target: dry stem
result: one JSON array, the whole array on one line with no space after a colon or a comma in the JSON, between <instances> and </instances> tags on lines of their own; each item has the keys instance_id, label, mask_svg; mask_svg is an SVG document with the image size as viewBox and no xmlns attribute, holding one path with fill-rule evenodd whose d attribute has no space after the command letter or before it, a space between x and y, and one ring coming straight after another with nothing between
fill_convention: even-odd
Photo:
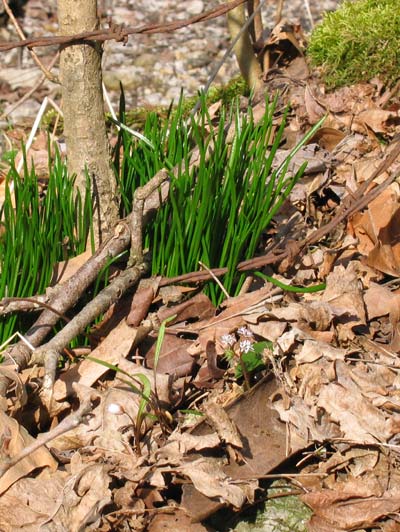
<instances>
[{"instance_id":1,"label":"dry stem","mask_svg":"<svg viewBox=\"0 0 400 532\"><path fill-rule=\"evenodd\" d=\"M50 71L41 61L37 55L35 51L28 47L30 53L33 59L37 65L41 70L46 78L53 82L58 84L60 83L57 76L53 75ZM15 28L22 41L27 39L14 15L8 4L8 0L2 0L3 2L4 8ZM53 60L50 64L50 69L54 65Z\"/></svg>"}]
</instances>

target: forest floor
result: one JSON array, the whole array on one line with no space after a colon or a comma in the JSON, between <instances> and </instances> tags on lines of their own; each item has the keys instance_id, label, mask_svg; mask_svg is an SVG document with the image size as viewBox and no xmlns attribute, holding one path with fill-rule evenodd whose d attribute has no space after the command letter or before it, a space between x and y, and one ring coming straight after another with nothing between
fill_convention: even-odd
<instances>
[{"instance_id":1,"label":"forest floor","mask_svg":"<svg viewBox=\"0 0 400 532\"><path fill-rule=\"evenodd\" d=\"M265 94L279 93L276 124L281 120L280 110L291 104L283 142L276 155L278 165L308 130L326 115L323 125L294 158L292 172L307 160L307 168L269 230L253 266L282 283L278 285L251 277L239 297L228 297L217 309L195 284L163 287L159 278L114 305L94 332L103 340L92 347L89 356L103 361L103 365L87 358L73 359L60 371L51 395L51 408L44 412L34 385L43 378L43 368L28 368L13 377L15 385L1 401L0 531L169 530L192 531L234 529L240 513L267 499L295 495L310 509L308 514L292 509L293 523L276 525L276 530L308 530L312 532L341 532L349 530L399 532L400 492L399 464L400 440L400 289L399 200L400 144L399 95L376 79L328 92L316 71L311 71L302 53L302 36L297 24L276 28L274 38L264 43L268 54L289 42L274 68L265 73ZM182 51L182 44L153 37L140 43L144 71L161 73L154 59L156 42L175 64L176 82L160 85L169 72L163 71L154 86L133 87L131 105L147 105L177 97L182 84L193 94L206 80L211 68L197 52L206 39L208 59L219 57L227 44L223 21L214 25L215 41L197 25L186 30L196 32L194 49ZM109 89L114 99L113 82L139 52L128 47L106 52ZM14 142L29 134L30 105L46 94L58 99L47 85L33 94L7 138ZM123 1L115 2L115 16L133 26L145 22L148 11L129 9ZM160 323L169 318L160 353L155 349L160 332L150 329L146 320L149 311ZM2 99L14 104L26 92L2 78ZM44 2L28 1L26 15L41 21L33 31L42 32ZM29 154L39 162L46 152L45 134L40 133ZM173 17L175 3L148 1L142 3L159 18L161 5ZM87 254L70 262L67 276L73 276L87 259ZM253 100L255 117L266 111L263 93ZM237 73L233 60L226 65L221 81L227 81ZM304 2L293 2L292 8L309 24ZM242 371L246 355L257 361L257 370ZM205 2L189 1L185 4L190 13L203 9ZM149 382L152 390L138 395L130 387ZM325 289L310 293L298 287L326 283ZM319 2L315 18L337 2ZM2 71L20 69L13 55ZM54 12L49 8L46 22L54 32ZM217 119L219 103L209 110ZM121 372L109 372L115 364ZM9 365L3 372L10 379Z\"/></svg>"}]
</instances>

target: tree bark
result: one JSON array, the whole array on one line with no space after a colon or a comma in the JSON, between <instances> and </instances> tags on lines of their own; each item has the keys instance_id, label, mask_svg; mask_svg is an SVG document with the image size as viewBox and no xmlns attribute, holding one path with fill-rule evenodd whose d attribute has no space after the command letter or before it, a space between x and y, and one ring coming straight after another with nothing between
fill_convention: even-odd
<instances>
[{"instance_id":1,"label":"tree bark","mask_svg":"<svg viewBox=\"0 0 400 532\"><path fill-rule=\"evenodd\" d=\"M236 56L241 73L251 90L257 91L263 88L262 75L261 67L254 52L250 37L250 33L247 29L242 34L238 41L234 47L234 51ZM244 3L234 9L228 12L227 16L228 28L232 42L240 31L246 20L246 13Z\"/></svg>"},{"instance_id":2,"label":"tree bark","mask_svg":"<svg viewBox=\"0 0 400 532\"><path fill-rule=\"evenodd\" d=\"M83 198L86 186L86 171L89 176L94 213L95 232L97 243L102 242L118 219L118 207L117 186L110 159L110 150L105 125L102 86L101 57L102 50L99 42L87 44L69 45L62 48L60 59L60 80L62 87L64 122L64 130L67 146L68 167L71 174L76 174L76 186ZM59 28L61 35L69 35L98 28L97 0L57 0Z\"/></svg>"}]
</instances>

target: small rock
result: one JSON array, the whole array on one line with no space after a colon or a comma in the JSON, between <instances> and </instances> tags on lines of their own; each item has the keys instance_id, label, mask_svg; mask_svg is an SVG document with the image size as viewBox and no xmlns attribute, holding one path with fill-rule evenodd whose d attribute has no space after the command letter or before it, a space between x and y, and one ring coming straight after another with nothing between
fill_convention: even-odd
<instances>
[{"instance_id":1,"label":"small rock","mask_svg":"<svg viewBox=\"0 0 400 532\"><path fill-rule=\"evenodd\" d=\"M204 2L201 0L190 0L185 3L185 8L187 13L191 15L196 15L201 13L204 9Z\"/></svg>"}]
</instances>

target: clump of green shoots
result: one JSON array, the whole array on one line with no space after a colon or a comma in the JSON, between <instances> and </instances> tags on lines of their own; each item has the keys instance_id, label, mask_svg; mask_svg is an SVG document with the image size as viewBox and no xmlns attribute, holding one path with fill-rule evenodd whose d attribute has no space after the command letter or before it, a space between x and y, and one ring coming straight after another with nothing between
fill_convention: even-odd
<instances>
[{"instance_id":1,"label":"clump of green shoots","mask_svg":"<svg viewBox=\"0 0 400 532\"><path fill-rule=\"evenodd\" d=\"M55 264L84 251L90 230L92 217L91 201L89 194L84 201L74 193L73 179L68 176L66 167L57 153L53 161L49 154L49 177L46 191L42 196L34 166L30 171L25 163L22 177L17 171L14 162L15 154L11 153L5 158L10 167L7 177L4 202L0 209L0 225L2 229L0 239L0 299L4 297L26 297L43 293L50 283ZM28 325L27 318L12 315L0 317L0 345L18 330L24 331Z\"/></svg>"},{"instance_id":2,"label":"clump of green shoots","mask_svg":"<svg viewBox=\"0 0 400 532\"><path fill-rule=\"evenodd\" d=\"M336 11L326 14L323 20L312 32L308 49L308 54L312 65L322 67L323 77L328 86L332 88L369 80L376 76L389 85L399 79L400 59L398 51L400 47L400 5L398 0L359 0L355 1L345 0Z\"/></svg>"},{"instance_id":3,"label":"clump of green shoots","mask_svg":"<svg viewBox=\"0 0 400 532\"><path fill-rule=\"evenodd\" d=\"M148 181L162 166L170 169L177 165L178 170L176 176L171 172L168 201L159 209L152 223L147 226L145 244L152 254L152 274L171 277L198 270L200 262L209 268L228 267L228 272L221 281L229 295L237 295L246 276L237 274L236 267L239 262L254 257L262 234L281 207L305 169L304 164L295 175L286 175L290 161L316 128L307 135L279 168L274 168L275 155L282 141L286 120L286 113L276 131L274 123L277 100L267 102L264 117L259 123L255 122L250 105L246 112L241 112L237 102L222 109L216 126L203 99L199 116L188 121L183 120L183 110L179 106L164 122L154 115L149 115L143 133L152 143L155 149L121 131L117 150L123 149L122 163L117 159L116 166L120 176L121 190L125 213L130 209L134 189ZM210 282L207 287L207 291L214 303L218 304L224 296L219 287ZM191 152L195 146L199 152L199 165L191 166ZM234 134L227 138L229 126L234 129Z\"/></svg>"}]
</instances>

